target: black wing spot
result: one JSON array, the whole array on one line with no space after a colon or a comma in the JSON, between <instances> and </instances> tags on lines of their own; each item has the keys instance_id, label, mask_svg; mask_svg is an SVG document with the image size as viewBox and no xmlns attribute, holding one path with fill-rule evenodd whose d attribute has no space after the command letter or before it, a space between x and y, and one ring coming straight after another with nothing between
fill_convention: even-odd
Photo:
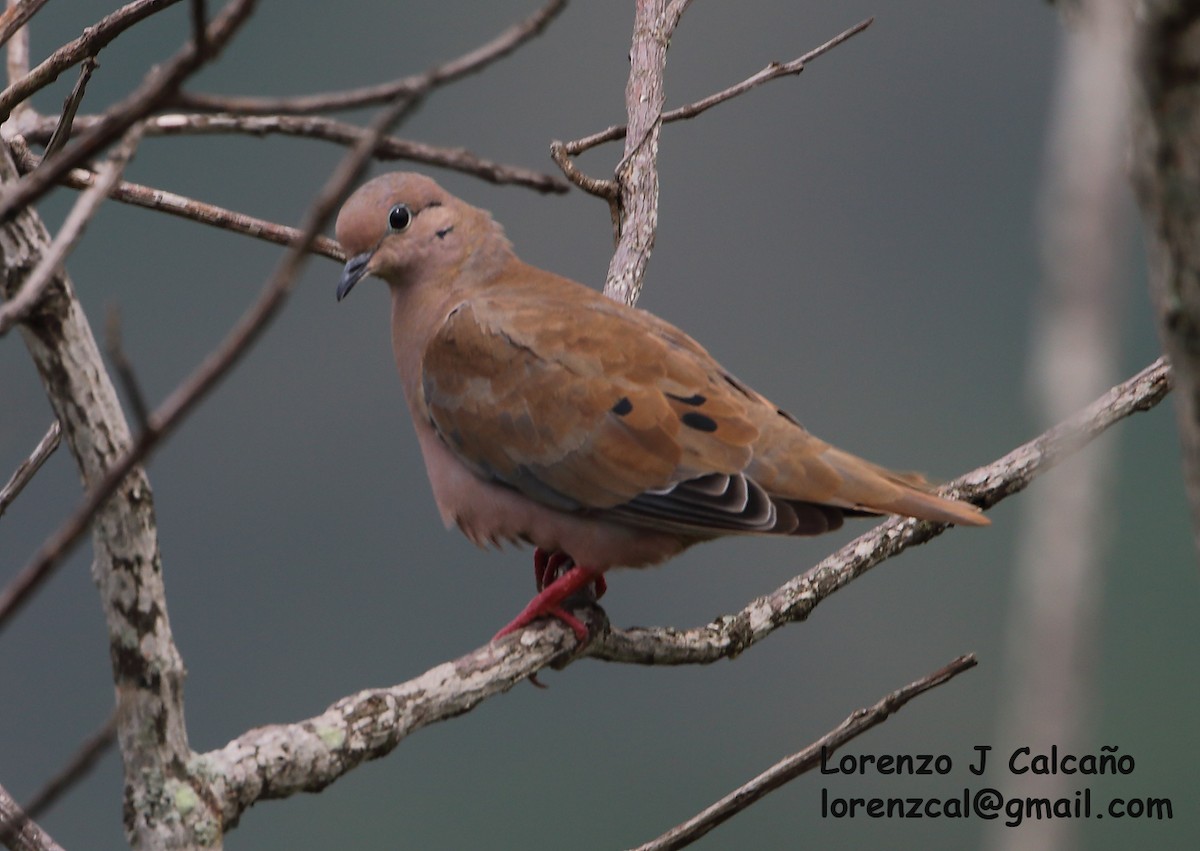
<instances>
[{"instance_id":1,"label":"black wing spot","mask_svg":"<svg viewBox=\"0 0 1200 851\"><path fill-rule=\"evenodd\" d=\"M747 387L731 375L727 373L722 373L722 377L724 381L748 399L755 399L755 394Z\"/></svg>"},{"instance_id":2,"label":"black wing spot","mask_svg":"<svg viewBox=\"0 0 1200 851\"><path fill-rule=\"evenodd\" d=\"M711 418L703 414L695 412L687 412L680 417L683 424L689 427L702 432L713 432L717 430L717 423Z\"/></svg>"},{"instance_id":3,"label":"black wing spot","mask_svg":"<svg viewBox=\"0 0 1200 851\"><path fill-rule=\"evenodd\" d=\"M626 397L622 397L611 409L611 411L619 416L624 416L630 413L633 408L632 402Z\"/></svg>"},{"instance_id":4,"label":"black wing spot","mask_svg":"<svg viewBox=\"0 0 1200 851\"><path fill-rule=\"evenodd\" d=\"M778 407L776 413L792 424L802 427L800 422L792 415L786 411Z\"/></svg>"},{"instance_id":5,"label":"black wing spot","mask_svg":"<svg viewBox=\"0 0 1200 851\"><path fill-rule=\"evenodd\" d=\"M688 398L670 393L665 393L668 397L686 405L693 406L699 406L705 403L707 400L705 396L699 393L694 394Z\"/></svg>"}]
</instances>

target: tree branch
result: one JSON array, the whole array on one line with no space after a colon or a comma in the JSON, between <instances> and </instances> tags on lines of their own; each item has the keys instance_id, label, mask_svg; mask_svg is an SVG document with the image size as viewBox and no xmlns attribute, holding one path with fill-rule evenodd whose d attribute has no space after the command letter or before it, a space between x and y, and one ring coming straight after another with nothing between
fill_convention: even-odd
<instances>
[{"instance_id":1,"label":"tree branch","mask_svg":"<svg viewBox=\"0 0 1200 851\"><path fill-rule=\"evenodd\" d=\"M367 131L356 125L319 116L242 116L227 114L169 113L155 116L145 121L148 135L165 136L215 134L280 135L326 141L345 146L354 145ZM377 159L387 161L402 159L463 172L496 184L515 184L546 193L567 193L570 186L555 176L482 158L464 148L448 148L387 136L379 141L372 155ZM46 139L49 121L44 120L22 125L23 133L29 141L37 142ZM96 116L81 116L75 125L85 130L95 127L104 118Z\"/></svg>"},{"instance_id":2,"label":"tree branch","mask_svg":"<svg viewBox=\"0 0 1200 851\"><path fill-rule=\"evenodd\" d=\"M911 700L929 690L945 683L978 664L974 653L959 657L940 669L885 696L872 706L856 710L837 727L806 748L785 758L693 817L653 840L638 847L633 851L673 851L691 845L717 826L802 774L811 770L842 745L885 721Z\"/></svg>"},{"instance_id":3,"label":"tree branch","mask_svg":"<svg viewBox=\"0 0 1200 851\"><path fill-rule=\"evenodd\" d=\"M528 631L518 639L487 645L454 661L443 663L418 677L394 687L366 690L338 701L319 716L298 723L266 726L251 730L220 749L196 757L195 772L211 781L213 791L222 804L225 829L233 826L244 811L260 800L285 798L300 792L319 791L363 762L389 754L405 737L424 726L460 715L487 698L506 691L541 668L567 655L575 641L570 630L556 621L539 630Z\"/></svg>"},{"instance_id":4,"label":"tree branch","mask_svg":"<svg viewBox=\"0 0 1200 851\"><path fill-rule=\"evenodd\" d=\"M4 513L49 457L57 448L60 442L61 428L56 419L51 425L45 435L39 442L30 456L17 467L6 484L0 490L0 517Z\"/></svg>"},{"instance_id":5,"label":"tree branch","mask_svg":"<svg viewBox=\"0 0 1200 851\"><path fill-rule=\"evenodd\" d=\"M663 124L695 117L711 108L772 80L801 73L809 62L824 54L868 28L874 21L873 16L849 28L818 47L787 63L772 62L752 76L721 91L694 102L663 113L661 119ZM566 155L575 156L601 144L625 138L627 133L627 125L615 125L592 135L571 142L557 143Z\"/></svg>"},{"instance_id":6,"label":"tree branch","mask_svg":"<svg viewBox=\"0 0 1200 851\"><path fill-rule=\"evenodd\" d=\"M221 112L242 115L298 115L343 110L389 103L396 99L416 96L430 85L442 85L479 71L491 63L511 53L528 40L540 34L566 6L566 0L552 0L527 19L515 25L475 50L432 71L381 84L349 90L296 97L270 98L225 96L179 92L169 100L171 108L204 112ZM437 79L429 80L431 72Z\"/></svg>"},{"instance_id":7,"label":"tree branch","mask_svg":"<svg viewBox=\"0 0 1200 851\"><path fill-rule=\"evenodd\" d=\"M71 136L78 108L82 101L92 74L100 65L94 57L88 57L81 65L79 77L65 101L60 116L46 145L43 153L43 157L51 156L61 150Z\"/></svg>"},{"instance_id":8,"label":"tree branch","mask_svg":"<svg viewBox=\"0 0 1200 851\"><path fill-rule=\"evenodd\" d=\"M36 793L30 798L25 809L28 816L35 819L51 807L72 786L79 782L92 770L99 759L116 742L117 722L117 715L115 711L103 725L81 744L67 764L59 771Z\"/></svg>"},{"instance_id":9,"label":"tree branch","mask_svg":"<svg viewBox=\"0 0 1200 851\"><path fill-rule=\"evenodd\" d=\"M44 296L54 280L54 276L69 252L74 248L86 227L121 176L134 153L142 135L141 125L134 125L114 152L98 169L96 183L80 196L48 248L39 259L37 264L16 292L10 295L5 303L0 306L0 337L14 325L24 319Z\"/></svg>"},{"instance_id":10,"label":"tree branch","mask_svg":"<svg viewBox=\"0 0 1200 851\"><path fill-rule=\"evenodd\" d=\"M179 1L175 0L135 0L106 16L95 24L85 29L80 37L58 49L39 65L20 79L13 82L0 94L0 121L5 120L14 109L37 91L53 83L62 72L87 58L95 55L123 32L146 18Z\"/></svg>"},{"instance_id":11,"label":"tree branch","mask_svg":"<svg viewBox=\"0 0 1200 851\"><path fill-rule=\"evenodd\" d=\"M629 129L623 158L614 171L617 189L612 207L617 236L616 247L608 269L604 291L609 297L629 305L636 304L656 237L659 186L657 168L658 142L662 110L665 99L664 76L667 49L676 26L691 0L637 0L630 59L631 68L626 90L626 105Z\"/></svg>"},{"instance_id":12,"label":"tree branch","mask_svg":"<svg viewBox=\"0 0 1200 851\"><path fill-rule=\"evenodd\" d=\"M217 55L253 10L256 0L231 0L209 26L206 51L200 52L192 40L168 62L151 70L139 87L104 113L104 119L67 148L45 160L37 170L6 186L0 196L0 220L34 202L51 189L71 169L92 158L127 131L131 126L154 110L206 61Z\"/></svg>"},{"instance_id":13,"label":"tree branch","mask_svg":"<svg viewBox=\"0 0 1200 851\"><path fill-rule=\"evenodd\" d=\"M115 200L281 245L290 245L301 235L298 229L243 214L163 190L121 180L113 189L110 196ZM41 162L19 136L10 142L22 173L32 171ZM97 173L84 169L72 169L63 179L62 185L79 190L85 190L96 184ZM312 251L340 262L346 259L342 250L335 240L319 235L313 242Z\"/></svg>"},{"instance_id":14,"label":"tree branch","mask_svg":"<svg viewBox=\"0 0 1200 851\"><path fill-rule=\"evenodd\" d=\"M61 847L39 826L24 812L4 787L0 784L0 842L13 851L64 851Z\"/></svg>"},{"instance_id":15,"label":"tree branch","mask_svg":"<svg viewBox=\"0 0 1200 851\"><path fill-rule=\"evenodd\" d=\"M681 630L666 628L638 628L615 630L599 636L587 647L587 655L609 661L656 665L703 664L734 657L785 624L806 619L818 603L877 564L913 546L927 542L947 530L947 525L893 517L841 548L806 573L787 582L771 594L758 598L736 614L724 616L703 627ZM945 495L967 499L986 508L1023 489L1036 477L1075 452L1112 425L1135 412L1148 410L1160 402L1170 390L1170 372L1165 360L1161 359L1112 389L1078 413L992 463L959 477L941 489Z\"/></svg>"}]
</instances>

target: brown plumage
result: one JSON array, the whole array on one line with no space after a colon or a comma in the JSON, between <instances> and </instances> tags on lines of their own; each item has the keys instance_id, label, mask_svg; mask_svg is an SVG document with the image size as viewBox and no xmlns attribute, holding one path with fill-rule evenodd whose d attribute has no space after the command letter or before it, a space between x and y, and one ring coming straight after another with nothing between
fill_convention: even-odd
<instances>
[{"instance_id":1,"label":"brown plumage","mask_svg":"<svg viewBox=\"0 0 1200 851\"><path fill-rule=\"evenodd\" d=\"M477 544L527 540L546 552L566 552L586 574L546 589L506 632L542 614L561 614L559 591L577 589L610 567L657 564L696 542L732 534L813 535L839 527L845 514L899 514L947 523L987 526L988 520L972 505L934 495L919 477L892 472L837 449L810 434L787 414L724 370L697 342L660 318L610 300L593 289L521 262L491 215L456 199L423 175L393 172L366 183L346 202L337 221L337 237L350 258L338 290L339 300L365 275L379 276L391 286L394 354L438 506L446 525L456 524Z\"/></svg>"}]
</instances>

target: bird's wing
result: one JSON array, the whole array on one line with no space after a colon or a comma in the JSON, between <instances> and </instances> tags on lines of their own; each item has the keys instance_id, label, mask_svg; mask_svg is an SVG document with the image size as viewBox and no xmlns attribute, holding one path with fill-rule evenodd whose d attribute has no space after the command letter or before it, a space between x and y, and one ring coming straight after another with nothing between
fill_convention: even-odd
<instances>
[{"instance_id":1,"label":"bird's wing","mask_svg":"<svg viewBox=\"0 0 1200 851\"><path fill-rule=\"evenodd\" d=\"M700 534L772 530L777 522L775 509L765 491L742 473L750 461L759 432L745 411L750 398L693 340L666 323L603 298L553 293L480 295L458 304L424 350L422 365L423 400L433 427L452 452L479 476L505 484L546 505L565 510L611 510L631 522Z\"/></svg>"}]
</instances>

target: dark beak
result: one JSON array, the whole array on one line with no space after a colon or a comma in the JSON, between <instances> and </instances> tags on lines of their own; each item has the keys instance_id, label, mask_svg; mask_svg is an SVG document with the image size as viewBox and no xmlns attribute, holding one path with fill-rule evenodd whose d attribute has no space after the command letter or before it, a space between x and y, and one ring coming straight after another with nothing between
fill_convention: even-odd
<instances>
[{"instance_id":1,"label":"dark beak","mask_svg":"<svg viewBox=\"0 0 1200 851\"><path fill-rule=\"evenodd\" d=\"M346 296L359 280L367 274L367 266L373 255L374 251L368 251L350 258L345 265L336 293L336 297L339 302Z\"/></svg>"}]
</instances>

